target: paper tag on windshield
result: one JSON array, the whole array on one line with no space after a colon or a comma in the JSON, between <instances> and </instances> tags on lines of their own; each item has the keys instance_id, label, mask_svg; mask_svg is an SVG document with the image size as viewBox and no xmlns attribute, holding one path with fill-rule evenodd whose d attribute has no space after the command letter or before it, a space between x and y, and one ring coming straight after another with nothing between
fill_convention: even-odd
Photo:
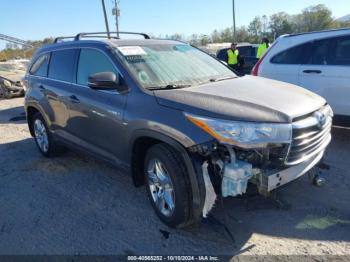
<instances>
[{"instance_id":1,"label":"paper tag on windshield","mask_svg":"<svg viewBox=\"0 0 350 262\"><path fill-rule=\"evenodd\" d=\"M142 47L138 46L124 46L120 47L117 47L120 52L125 56L134 56L143 55L147 55L147 54Z\"/></svg>"}]
</instances>

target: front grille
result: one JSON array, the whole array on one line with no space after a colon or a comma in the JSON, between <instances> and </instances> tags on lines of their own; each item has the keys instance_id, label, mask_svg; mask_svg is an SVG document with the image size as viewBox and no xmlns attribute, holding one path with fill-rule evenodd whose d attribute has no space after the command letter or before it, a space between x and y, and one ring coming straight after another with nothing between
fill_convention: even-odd
<instances>
[{"instance_id":1,"label":"front grille","mask_svg":"<svg viewBox=\"0 0 350 262\"><path fill-rule=\"evenodd\" d=\"M327 106L320 110L316 112L312 115L305 118L297 121L293 123L293 136L288 155L287 154L286 163L288 165L295 165L305 161L320 153L325 150L325 149L331 140L332 114L331 108Z\"/></svg>"}]
</instances>

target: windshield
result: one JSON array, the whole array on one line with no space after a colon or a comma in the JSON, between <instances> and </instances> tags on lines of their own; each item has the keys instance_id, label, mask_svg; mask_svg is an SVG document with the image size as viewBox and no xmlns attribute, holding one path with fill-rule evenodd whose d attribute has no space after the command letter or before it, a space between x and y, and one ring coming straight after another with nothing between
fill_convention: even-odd
<instances>
[{"instance_id":1,"label":"windshield","mask_svg":"<svg viewBox=\"0 0 350 262\"><path fill-rule=\"evenodd\" d=\"M129 46L116 47L116 50L118 54L125 62L131 72L143 87L149 89L167 87L171 86L181 88L204 83L218 79L234 77L236 76L232 71L215 59L201 51L194 48L189 45L181 44L174 45L170 44L161 44L157 45Z\"/></svg>"}]
</instances>

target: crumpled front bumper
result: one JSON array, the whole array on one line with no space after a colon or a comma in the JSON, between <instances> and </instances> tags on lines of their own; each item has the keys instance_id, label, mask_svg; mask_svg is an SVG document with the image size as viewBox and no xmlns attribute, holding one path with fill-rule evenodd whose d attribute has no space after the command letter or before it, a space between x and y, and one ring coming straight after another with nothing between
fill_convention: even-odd
<instances>
[{"instance_id":1,"label":"crumpled front bumper","mask_svg":"<svg viewBox=\"0 0 350 262\"><path fill-rule=\"evenodd\" d=\"M312 158L306 161L299 164L280 171L273 170L269 170L263 171L255 176L258 184L259 190L262 193L267 193L288 183L293 181L302 176L312 169L318 162L320 162L323 157L325 151L323 151L318 154Z\"/></svg>"}]
</instances>

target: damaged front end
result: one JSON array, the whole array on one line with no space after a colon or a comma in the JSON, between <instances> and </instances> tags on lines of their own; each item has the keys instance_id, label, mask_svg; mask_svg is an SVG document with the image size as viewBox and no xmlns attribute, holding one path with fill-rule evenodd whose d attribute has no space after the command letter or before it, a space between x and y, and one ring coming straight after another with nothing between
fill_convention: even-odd
<instances>
[{"instance_id":1,"label":"damaged front end","mask_svg":"<svg viewBox=\"0 0 350 262\"><path fill-rule=\"evenodd\" d=\"M190 153L200 155L202 160L202 170L206 191L203 213L204 218L210 212L216 200L218 195L225 197L245 194L249 183L255 184L260 194L268 196L271 191L294 180L308 172L322 159L325 150L331 140L332 112L331 108L327 105L316 112L297 119L292 124L269 124L236 122L211 119L190 115L185 115L190 121L214 137L213 141L200 145L193 146L189 149Z\"/></svg>"},{"instance_id":2,"label":"damaged front end","mask_svg":"<svg viewBox=\"0 0 350 262\"><path fill-rule=\"evenodd\" d=\"M18 82L14 82L6 78L0 76L0 98L10 98L15 97L24 96L25 92L23 84L19 81Z\"/></svg>"}]
</instances>

